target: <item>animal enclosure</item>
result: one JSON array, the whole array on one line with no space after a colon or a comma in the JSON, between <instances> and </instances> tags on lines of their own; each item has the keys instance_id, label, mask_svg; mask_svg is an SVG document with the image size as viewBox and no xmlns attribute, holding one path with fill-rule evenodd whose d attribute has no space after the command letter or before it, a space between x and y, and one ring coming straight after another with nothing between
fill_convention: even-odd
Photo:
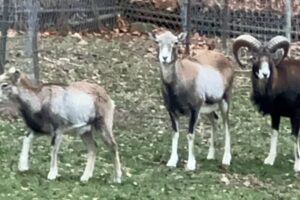
<instances>
[{"instance_id":1,"label":"animal enclosure","mask_svg":"<svg viewBox=\"0 0 300 200\"><path fill-rule=\"evenodd\" d=\"M187 0L183 1L173 0L148 0L144 1L138 0L90 0L86 1L78 0L74 1L62 0L49 0L45 1L33 0L3 0L0 2L1 30L1 35L0 50L2 56L0 58L0 70L3 70L4 65L10 61L10 51L24 51L20 55L24 57L22 67L28 72L39 78L40 73L39 56L45 52L54 50L44 48L39 31L57 31L64 35L73 32L110 30L118 27L118 18L125 20L131 25L138 22L143 23L142 31L151 30L155 27L165 27L178 31L182 30L203 35L210 38L220 38L222 42L220 46L226 53L231 54L230 47L231 43L230 40L240 34L249 33L262 40L267 40L276 35L285 35L293 41L298 41L299 37L300 15L299 16L300 4L298 1L283 0L263 1L211 0L207 1L201 0ZM13 30L23 34L13 38L14 33L9 32L7 35L7 30ZM19 40L18 45L10 46L10 40ZM57 56L58 61L60 53L57 48L54 52Z\"/></svg>"},{"instance_id":2,"label":"animal enclosure","mask_svg":"<svg viewBox=\"0 0 300 200\"><path fill-rule=\"evenodd\" d=\"M274 166L264 166L263 162L269 150L270 120L261 116L250 101L250 80L247 74L238 74L234 83L229 125L232 136L232 163L230 167L221 166L224 136L219 128L216 138L216 160L206 160L209 145L210 123L204 116L201 120L202 126L198 129L195 138L195 155L198 162L196 172L184 172L187 148L185 118L180 129L179 161L177 169L170 169L165 166L170 156L170 145L171 131L168 116L164 107L160 90L160 72L154 44L143 34L136 36L118 29L118 14L130 24L138 23L165 26L175 31L182 30L183 23L180 9L168 12L164 8L149 1L109 1L104 5L99 5L99 16L108 16L99 24L90 22L95 18L92 13L86 14L94 1L63 1L54 0L48 5L54 7L43 7L42 0L39 4L40 11L48 14L39 14L33 24L40 28L32 29L28 24L28 16L28 12L22 12L19 18L11 11L7 37L5 67L13 66L34 74L33 53L37 54L40 78L44 82L66 82L84 80L101 84L108 92L116 105L114 124L114 134L119 145L120 156L124 178L121 185L113 184L110 177L112 168L111 155L103 143L98 142L97 160L93 178L86 184L81 183L78 178L82 174L86 157L86 149L80 138L73 135L65 135L59 156L60 176L55 182L47 181L47 171L49 167L50 138L36 138L31 155L29 172L18 173L17 165L23 137L28 131L20 117L2 116L0 123L0 199L94 199L240 199L298 199L300 195L300 175L293 172L293 143L290 133L290 125L288 120L283 119L278 141L278 157ZM259 34L261 39L267 39L278 33L285 34L285 24L273 19L277 25L271 31L264 27L270 17L262 14L255 18L249 14L247 25L245 15L241 13L240 22L235 23L235 27L244 27L243 33L250 29ZM208 12L217 17L217 20L203 21L201 27L197 29L201 34L205 33L207 37L222 37L222 28L208 28L206 23L221 23L221 7L217 6L202 6L195 19L203 20ZM277 13L276 8L282 10L280 15L283 23L285 14L282 1L275 1L281 4L261 3L257 10L271 9L273 15ZM247 7L234 5L228 5L254 14L252 3ZM32 30L38 30L37 35L37 51L33 52L34 43ZM235 36L228 33L227 44L229 57L231 41ZM75 21L78 25L75 30L67 24ZM66 29L62 28L61 19L65 19ZM191 31L196 32L195 24L191 22ZM75 14L66 15L68 8ZM111 36L105 31L114 29ZM13 3L10 8L23 4ZM298 35L297 29L290 34ZM222 38L218 44L222 49ZM104 9L110 6L113 11ZM296 14L292 19L297 22ZM152 16L150 21L148 17L150 12ZM261 19L261 26L256 19ZM299 39L292 37L294 42ZM208 7L211 11L204 11ZM54 10L61 10L53 14ZM174 21L179 23L174 25Z\"/></svg>"}]
</instances>

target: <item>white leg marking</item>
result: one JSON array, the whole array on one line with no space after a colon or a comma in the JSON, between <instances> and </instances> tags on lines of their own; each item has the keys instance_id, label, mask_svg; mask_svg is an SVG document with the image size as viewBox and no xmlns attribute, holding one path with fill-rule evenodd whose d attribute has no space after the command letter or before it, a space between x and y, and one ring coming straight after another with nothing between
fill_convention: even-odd
<instances>
[{"instance_id":1,"label":"white leg marking","mask_svg":"<svg viewBox=\"0 0 300 200\"><path fill-rule=\"evenodd\" d=\"M210 114L209 117L210 120L212 125L211 137L209 141L210 144L208 152L207 157L208 160L215 159L215 155L214 140L214 136L216 133L217 128L215 118L214 120L214 115L212 114Z\"/></svg>"},{"instance_id":2,"label":"white leg marking","mask_svg":"<svg viewBox=\"0 0 300 200\"><path fill-rule=\"evenodd\" d=\"M272 130L271 141L270 150L268 155L266 159L264 160L264 164L271 165L273 165L277 155L277 151L278 135L278 131L274 129Z\"/></svg>"},{"instance_id":3,"label":"white leg marking","mask_svg":"<svg viewBox=\"0 0 300 200\"><path fill-rule=\"evenodd\" d=\"M172 141L172 150L170 158L168 162L167 161L167 166L170 167L176 167L178 160L178 155L177 151L178 147L179 133L180 132L175 132L174 134L173 132Z\"/></svg>"},{"instance_id":4,"label":"white leg marking","mask_svg":"<svg viewBox=\"0 0 300 200\"><path fill-rule=\"evenodd\" d=\"M187 137L188 143L188 159L186 167L186 170L191 171L196 169L196 161L194 153L194 136L195 138L194 134L190 133L190 135L189 133Z\"/></svg>"},{"instance_id":5,"label":"white leg marking","mask_svg":"<svg viewBox=\"0 0 300 200\"><path fill-rule=\"evenodd\" d=\"M114 156L114 162L113 181L116 183L121 183L121 179L122 175L120 159L118 150L118 146L114 138L112 130L112 122L108 123L106 123L106 125L102 128L105 130L103 130L101 135L103 139L103 140L109 148Z\"/></svg>"},{"instance_id":6,"label":"white leg marking","mask_svg":"<svg viewBox=\"0 0 300 200\"><path fill-rule=\"evenodd\" d=\"M221 111L223 122L224 129L225 133L225 142L224 153L222 161L222 164L226 165L230 165L231 159L232 158L231 153L231 136L229 131L228 122L228 103L224 100L222 100L221 105Z\"/></svg>"},{"instance_id":7,"label":"white leg marking","mask_svg":"<svg viewBox=\"0 0 300 200\"><path fill-rule=\"evenodd\" d=\"M294 146L294 154L295 156L294 169L295 172L300 172L300 152L299 139L300 137L297 136Z\"/></svg>"},{"instance_id":8,"label":"white leg marking","mask_svg":"<svg viewBox=\"0 0 300 200\"><path fill-rule=\"evenodd\" d=\"M120 161L118 149L117 151L116 149L115 154L115 163L114 176L114 180L112 180L116 183L121 183L121 180L122 174Z\"/></svg>"},{"instance_id":9,"label":"white leg marking","mask_svg":"<svg viewBox=\"0 0 300 200\"><path fill-rule=\"evenodd\" d=\"M22 148L19 159L18 168L19 171L27 171L29 168L29 160L28 162L29 153L32 141L34 137L34 133L30 133L30 134L24 137L23 142Z\"/></svg>"},{"instance_id":10,"label":"white leg marking","mask_svg":"<svg viewBox=\"0 0 300 200\"><path fill-rule=\"evenodd\" d=\"M81 136L81 137L83 141L87 147L88 151L87 160L86 166L83 174L80 179L82 182L86 182L87 181L93 176L93 172L96 159L96 144L91 133L92 132L86 132L85 134Z\"/></svg>"},{"instance_id":11,"label":"white leg marking","mask_svg":"<svg viewBox=\"0 0 300 200\"><path fill-rule=\"evenodd\" d=\"M50 169L50 170L47 177L50 180L55 180L58 175L57 157L57 156L59 149L62 138L62 134L60 132L56 134L55 142L54 146L52 146L51 154Z\"/></svg>"}]
</instances>

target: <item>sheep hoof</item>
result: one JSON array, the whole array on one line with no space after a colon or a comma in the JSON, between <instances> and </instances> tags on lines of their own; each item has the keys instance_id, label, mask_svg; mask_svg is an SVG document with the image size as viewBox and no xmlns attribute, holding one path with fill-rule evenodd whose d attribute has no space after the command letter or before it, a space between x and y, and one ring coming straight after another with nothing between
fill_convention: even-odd
<instances>
[{"instance_id":1,"label":"sheep hoof","mask_svg":"<svg viewBox=\"0 0 300 200\"><path fill-rule=\"evenodd\" d=\"M120 184L121 182L121 177L114 177L113 182L116 183Z\"/></svg>"},{"instance_id":2,"label":"sheep hoof","mask_svg":"<svg viewBox=\"0 0 300 200\"><path fill-rule=\"evenodd\" d=\"M85 171L81 177L80 180L82 182L87 182L91 177L92 179L93 173L88 171L86 171L88 172Z\"/></svg>"},{"instance_id":3,"label":"sheep hoof","mask_svg":"<svg viewBox=\"0 0 300 200\"><path fill-rule=\"evenodd\" d=\"M222 164L225 165L230 165L231 161L231 154L229 153L225 153L223 157Z\"/></svg>"},{"instance_id":4,"label":"sheep hoof","mask_svg":"<svg viewBox=\"0 0 300 200\"><path fill-rule=\"evenodd\" d=\"M186 171L194 171L196 168L196 161L193 157L193 159L188 160L186 167Z\"/></svg>"},{"instance_id":5,"label":"sheep hoof","mask_svg":"<svg viewBox=\"0 0 300 200\"><path fill-rule=\"evenodd\" d=\"M49 179L47 180L55 180L58 174L56 173L58 172L50 171L48 174L47 178Z\"/></svg>"},{"instance_id":6,"label":"sheep hoof","mask_svg":"<svg viewBox=\"0 0 300 200\"><path fill-rule=\"evenodd\" d=\"M88 180L93 176L89 175L82 175L80 179L81 182L88 182Z\"/></svg>"},{"instance_id":7,"label":"sheep hoof","mask_svg":"<svg viewBox=\"0 0 300 200\"><path fill-rule=\"evenodd\" d=\"M178 160L178 156L172 156L167 163L166 166L169 167L175 168L177 165Z\"/></svg>"},{"instance_id":8,"label":"sheep hoof","mask_svg":"<svg viewBox=\"0 0 300 200\"><path fill-rule=\"evenodd\" d=\"M18 169L20 172L28 171L29 170L29 166L24 164L20 164L19 162Z\"/></svg>"},{"instance_id":9,"label":"sheep hoof","mask_svg":"<svg viewBox=\"0 0 300 200\"><path fill-rule=\"evenodd\" d=\"M296 172L300 172L300 159L296 159L294 165L294 171Z\"/></svg>"},{"instance_id":10,"label":"sheep hoof","mask_svg":"<svg viewBox=\"0 0 300 200\"><path fill-rule=\"evenodd\" d=\"M264 164L269 165L273 165L274 164L276 155L268 155L268 157L264 160Z\"/></svg>"},{"instance_id":11,"label":"sheep hoof","mask_svg":"<svg viewBox=\"0 0 300 200\"><path fill-rule=\"evenodd\" d=\"M209 149L207 157L207 160L211 160L215 159L215 150L213 149Z\"/></svg>"},{"instance_id":12,"label":"sheep hoof","mask_svg":"<svg viewBox=\"0 0 300 200\"><path fill-rule=\"evenodd\" d=\"M120 184L122 181L121 182L122 173L121 169L114 169L113 176L113 182L116 183Z\"/></svg>"}]
</instances>

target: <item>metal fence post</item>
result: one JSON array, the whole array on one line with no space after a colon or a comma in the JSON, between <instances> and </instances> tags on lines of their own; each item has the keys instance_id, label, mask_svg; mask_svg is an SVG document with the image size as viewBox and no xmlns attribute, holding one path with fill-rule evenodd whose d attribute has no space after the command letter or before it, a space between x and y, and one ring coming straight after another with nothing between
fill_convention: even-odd
<instances>
[{"instance_id":1,"label":"metal fence post","mask_svg":"<svg viewBox=\"0 0 300 200\"><path fill-rule=\"evenodd\" d=\"M36 26L32 36L32 50L33 56L32 54L33 59L34 75L35 80L38 84L40 80L40 70L39 66L38 49L38 26Z\"/></svg>"},{"instance_id":2,"label":"metal fence post","mask_svg":"<svg viewBox=\"0 0 300 200\"><path fill-rule=\"evenodd\" d=\"M191 22L190 15L190 0L184 0L183 5L182 13L183 19L183 31L187 33L186 39L185 42L185 54L189 55L190 51L189 47L190 41L190 20Z\"/></svg>"},{"instance_id":3,"label":"metal fence post","mask_svg":"<svg viewBox=\"0 0 300 200\"><path fill-rule=\"evenodd\" d=\"M291 32L292 28L291 24L292 14L292 9L291 0L285 0L285 11L286 27L286 36L291 43Z\"/></svg>"},{"instance_id":4,"label":"metal fence post","mask_svg":"<svg viewBox=\"0 0 300 200\"><path fill-rule=\"evenodd\" d=\"M3 5L3 20L1 26L1 32L2 36L0 42L0 74L4 73L4 68L6 57L6 50L7 34L9 19L9 0L4 0Z\"/></svg>"},{"instance_id":5,"label":"metal fence post","mask_svg":"<svg viewBox=\"0 0 300 200\"><path fill-rule=\"evenodd\" d=\"M33 0L29 0L28 3L29 8L28 19L28 23L29 35L31 43L32 44L28 44L31 46L32 61L33 67L33 71L35 82L38 83L40 79L40 72L38 58L38 35L37 37L38 31L38 16L39 4L38 2Z\"/></svg>"},{"instance_id":6,"label":"metal fence post","mask_svg":"<svg viewBox=\"0 0 300 200\"><path fill-rule=\"evenodd\" d=\"M229 15L228 2L230 0L224 0L222 8L222 14L223 18L222 23L222 46L223 50L227 53L227 46L228 30L228 23L229 19L228 21L229 16L227 15Z\"/></svg>"}]
</instances>

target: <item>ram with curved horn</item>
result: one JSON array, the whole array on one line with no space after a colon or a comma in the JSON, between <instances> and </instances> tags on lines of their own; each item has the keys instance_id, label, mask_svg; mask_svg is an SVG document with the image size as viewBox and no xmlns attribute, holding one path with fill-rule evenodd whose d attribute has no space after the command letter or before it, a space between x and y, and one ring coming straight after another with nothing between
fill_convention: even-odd
<instances>
[{"instance_id":1,"label":"ram with curved horn","mask_svg":"<svg viewBox=\"0 0 300 200\"><path fill-rule=\"evenodd\" d=\"M252 73L251 77L252 81L252 100L262 114L271 116L271 123L272 129L270 150L268 155L264 162L266 164L273 165L277 154L277 147L278 133L281 117L286 117L290 118L292 130L292 134L295 138L294 151L295 158L294 167L294 171L300 171L300 140L299 136L300 118L300 60L296 60L287 58L289 47L288 39L282 36L277 36L271 39L269 42L263 43L254 37L249 35L241 35L233 42L233 53L238 63L243 67L240 61L238 54L240 48L247 47L252 53Z\"/></svg>"}]
</instances>

